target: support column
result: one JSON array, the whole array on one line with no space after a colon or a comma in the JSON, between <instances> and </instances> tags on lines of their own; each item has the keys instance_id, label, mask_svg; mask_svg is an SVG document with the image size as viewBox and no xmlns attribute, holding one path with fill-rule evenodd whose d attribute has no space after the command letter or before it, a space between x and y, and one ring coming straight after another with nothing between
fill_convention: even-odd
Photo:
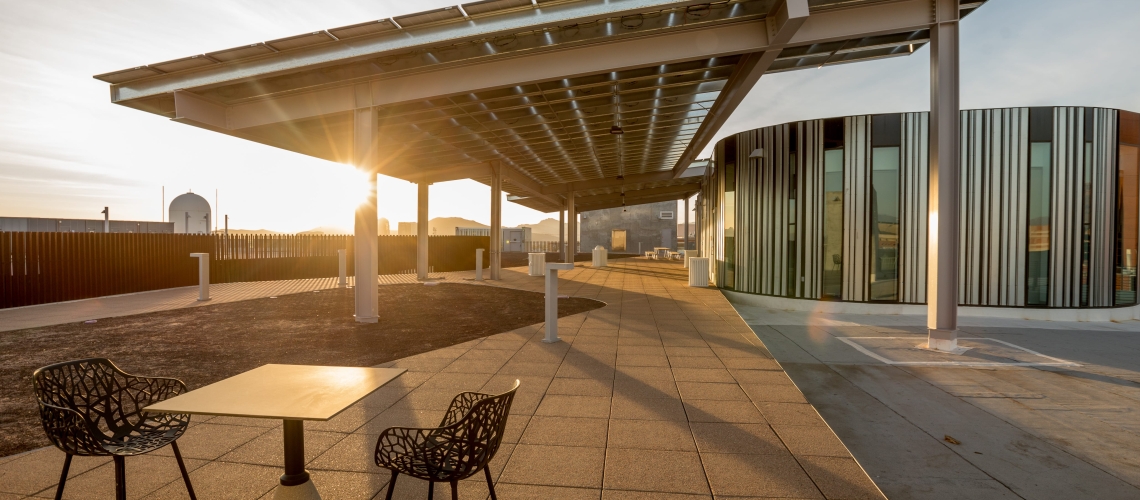
<instances>
[{"instance_id":1,"label":"support column","mask_svg":"<svg viewBox=\"0 0 1140 500\"><path fill-rule=\"evenodd\" d=\"M957 343L957 315L959 167L960 112L959 105L959 11L958 0L935 0L935 24L930 27L931 66L930 71L931 97L929 155L929 173L928 306L928 348L951 352L960 352Z\"/></svg>"},{"instance_id":2,"label":"support column","mask_svg":"<svg viewBox=\"0 0 1140 500\"><path fill-rule=\"evenodd\" d=\"M371 107L371 95L368 83L354 86L358 107L354 113L353 154L353 163L356 168L369 172L369 190L367 200L356 209L354 228L355 302L355 321L365 323L376 323L378 319L378 237L377 190L373 144L375 138L377 119L375 108Z\"/></svg>"},{"instance_id":3,"label":"support column","mask_svg":"<svg viewBox=\"0 0 1140 500\"><path fill-rule=\"evenodd\" d=\"M560 256L559 258L560 262L566 262L566 257L565 234L566 230L565 225L565 210L560 208L559 213L559 252Z\"/></svg>"},{"instance_id":4,"label":"support column","mask_svg":"<svg viewBox=\"0 0 1140 500\"><path fill-rule=\"evenodd\" d=\"M575 201L576 193L570 190L567 194L567 250L568 260L565 262L573 263L576 261L578 234L578 217L575 206Z\"/></svg>"},{"instance_id":5,"label":"support column","mask_svg":"<svg viewBox=\"0 0 1140 500\"><path fill-rule=\"evenodd\" d=\"M689 250L689 231L690 209L690 202L689 197L686 197L684 201L684 228L683 243L684 247L683 250Z\"/></svg>"},{"instance_id":6,"label":"support column","mask_svg":"<svg viewBox=\"0 0 1140 500\"><path fill-rule=\"evenodd\" d=\"M429 217L428 213L429 201L429 188L430 184L426 182L418 182L417 238L417 254L416 267L418 280L424 281L428 279L429 264L428 240L429 234Z\"/></svg>"},{"instance_id":7,"label":"support column","mask_svg":"<svg viewBox=\"0 0 1140 500\"><path fill-rule=\"evenodd\" d=\"M499 280L501 268L501 255L503 243L502 239L501 222L502 180L501 164L495 160L491 165L492 176L491 183L491 210L490 233L490 263L492 280Z\"/></svg>"}]
</instances>

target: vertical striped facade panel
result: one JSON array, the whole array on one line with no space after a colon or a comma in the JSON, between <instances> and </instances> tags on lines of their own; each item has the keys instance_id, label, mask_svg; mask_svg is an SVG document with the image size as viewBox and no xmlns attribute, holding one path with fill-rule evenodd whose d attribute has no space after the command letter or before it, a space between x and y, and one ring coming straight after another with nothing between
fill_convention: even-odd
<instances>
[{"instance_id":1,"label":"vertical striped facade panel","mask_svg":"<svg viewBox=\"0 0 1140 500\"><path fill-rule=\"evenodd\" d=\"M798 136L802 158L797 159L800 169L798 177L799 197L797 210L800 223L800 234L798 238L800 252L799 267L801 271L801 292L798 297L817 299L821 296L820 286L823 254L822 244L824 203L823 160L824 143L823 120L814 120L803 122Z\"/></svg>"},{"instance_id":2,"label":"vertical striped facade panel","mask_svg":"<svg viewBox=\"0 0 1140 500\"><path fill-rule=\"evenodd\" d=\"M870 220L870 153L870 130L871 116L866 115L845 118L844 157L844 167L843 286L842 299L849 301L865 301L868 297L870 254L869 250Z\"/></svg>"},{"instance_id":3,"label":"vertical striped facade panel","mask_svg":"<svg viewBox=\"0 0 1140 500\"><path fill-rule=\"evenodd\" d=\"M900 232L899 239L900 282L899 298L902 303L926 303L928 197L929 168L928 127L928 112L918 113L906 113L901 115L902 124L900 178Z\"/></svg>"},{"instance_id":4,"label":"vertical striped facade panel","mask_svg":"<svg viewBox=\"0 0 1140 500\"><path fill-rule=\"evenodd\" d=\"M959 303L965 305L1004 306L1024 306L1025 257L1027 252L1028 128L1028 110L1024 108L1007 109L962 111L961 120L960 154Z\"/></svg>"},{"instance_id":5,"label":"vertical striped facade panel","mask_svg":"<svg viewBox=\"0 0 1140 500\"><path fill-rule=\"evenodd\" d=\"M1053 110L1053 125L1051 189L1049 307L1079 307L1081 294L1083 210L1084 204L1084 164L1083 109L1070 107L1058 107Z\"/></svg>"},{"instance_id":6,"label":"vertical striped facade panel","mask_svg":"<svg viewBox=\"0 0 1140 500\"><path fill-rule=\"evenodd\" d=\"M1091 143L1089 159L1096 168L1091 168L1092 176L1090 195L1091 219L1091 241L1089 273L1089 307L1105 307L1113 305L1115 284L1114 271L1114 239L1116 223L1115 197L1117 189L1116 184L1116 171L1118 146L1117 139L1117 110L1093 108L1093 137L1085 140Z\"/></svg>"},{"instance_id":7,"label":"vertical striped facade panel","mask_svg":"<svg viewBox=\"0 0 1140 500\"><path fill-rule=\"evenodd\" d=\"M787 295L787 279L789 231L789 196L791 192L792 153L789 149L789 124L759 129L738 135L737 208L736 254L756 257L736 261L736 290L769 295ZM763 155L752 156L755 151L763 151Z\"/></svg>"}]
</instances>

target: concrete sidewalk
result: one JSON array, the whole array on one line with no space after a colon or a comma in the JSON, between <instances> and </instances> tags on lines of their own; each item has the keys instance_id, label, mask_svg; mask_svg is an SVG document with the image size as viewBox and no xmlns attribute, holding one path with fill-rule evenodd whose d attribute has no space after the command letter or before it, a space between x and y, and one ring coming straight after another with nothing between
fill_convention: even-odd
<instances>
[{"instance_id":1,"label":"concrete sidewalk","mask_svg":"<svg viewBox=\"0 0 1140 500\"><path fill-rule=\"evenodd\" d=\"M1140 335L1140 322L1112 323L1067 323L1001 319L962 318L963 345L974 348L961 356L936 354L914 348L925 341L924 316L874 316L797 313L737 305L739 312L889 498L1066 498L1140 498Z\"/></svg>"},{"instance_id":2,"label":"concrete sidewalk","mask_svg":"<svg viewBox=\"0 0 1140 500\"><path fill-rule=\"evenodd\" d=\"M539 324L388 363L410 371L329 422L306 425L308 465L323 498L382 498L389 475L374 465L372 454L379 432L390 426L434 426L457 391L501 392L519 378L523 383L514 404L504 443L491 467L500 499L542 499L883 498L878 489L718 290L688 288L684 269L675 263L631 259L611 261L609 269L578 267L563 274L560 292L605 301L606 307L558 320L562 343L544 344ZM281 428L279 422L216 417L194 418L194 425L180 441L200 499L268 499L281 472ZM0 499L52 497L64 455L52 447L0 460ZM168 449L127 460L128 493L133 498L185 498L184 489ZM72 463L67 498L108 498L114 486L110 460L78 458ZM508 269L498 286L540 291L543 278ZM426 498L426 483L402 476L396 489L399 498ZM488 492L481 475L461 483L460 498L487 498Z\"/></svg>"},{"instance_id":3,"label":"concrete sidewalk","mask_svg":"<svg viewBox=\"0 0 1140 500\"><path fill-rule=\"evenodd\" d=\"M89 320L132 315L165 310L193 307L329 289L337 287L338 278L309 279L215 284L210 285L210 301L198 301L198 286L167 289L15 308L0 309L0 332L78 322ZM377 278L380 285L417 282L414 275L382 275ZM474 271L432 273L431 277L454 281L474 277ZM348 286L354 285L354 277L348 277Z\"/></svg>"}]
</instances>

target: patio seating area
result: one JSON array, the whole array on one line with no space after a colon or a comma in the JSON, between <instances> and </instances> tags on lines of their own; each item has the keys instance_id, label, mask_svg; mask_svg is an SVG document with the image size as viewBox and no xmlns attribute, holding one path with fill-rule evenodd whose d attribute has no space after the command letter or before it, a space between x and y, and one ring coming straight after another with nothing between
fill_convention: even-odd
<instances>
[{"instance_id":1,"label":"patio seating area","mask_svg":"<svg viewBox=\"0 0 1140 500\"><path fill-rule=\"evenodd\" d=\"M380 432L391 426L431 427L438 424L455 394L468 390L499 394L521 379L501 449L489 466L499 498L709 498L718 497L883 498L879 490L718 290L688 287L681 263L621 258L606 268L579 267L563 273L562 293L604 300L608 306L559 320L561 343L543 344L541 323L381 365L409 370L330 421L305 426L307 466L323 498L383 498L390 473L375 466L373 455ZM198 498L270 498L282 469L281 421L195 416L179 443ZM64 454L54 448L45 448L0 459L0 500L53 497ZM126 472L130 498L186 498L186 490L169 447L133 459ZM113 495L114 470L109 458L76 457L71 465L66 498L107 498ZM542 277L527 277L525 267L503 270L503 281L484 284L541 291ZM398 480L394 498L426 498L427 482L405 477ZM486 479L477 475L459 483L459 498L488 498Z\"/></svg>"}]
</instances>

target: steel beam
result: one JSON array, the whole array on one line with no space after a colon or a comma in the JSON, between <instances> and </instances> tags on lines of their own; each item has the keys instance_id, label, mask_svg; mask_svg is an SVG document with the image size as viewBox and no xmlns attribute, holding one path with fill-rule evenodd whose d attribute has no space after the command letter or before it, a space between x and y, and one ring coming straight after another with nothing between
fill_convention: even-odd
<instances>
[{"instance_id":1,"label":"steel beam","mask_svg":"<svg viewBox=\"0 0 1140 500\"><path fill-rule=\"evenodd\" d=\"M959 113L959 17L958 0L935 0L935 22L931 27L930 77L931 93L929 164L929 229L927 274L928 284L927 300L928 306L928 348L951 352L960 352L957 342L957 303L959 207Z\"/></svg>"},{"instance_id":2,"label":"steel beam","mask_svg":"<svg viewBox=\"0 0 1140 500\"><path fill-rule=\"evenodd\" d=\"M773 11L765 20L765 27L771 48L762 52L750 53L743 57L714 104L710 113L703 121L678 162L673 167L673 177L680 177L688 167L690 162L695 159L716 134L758 81L779 56L780 50L808 20L809 16L808 0L785 0L778 3Z\"/></svg>"},{"instance_id":3,"label":"steel beam","mask_svg":"<svg viewBox=\"0 0 1140 500\"><path fill-rule=\"evenodd\" d=\"M602 194L598 195L584 196L578 196L576 202L581 206L595 205L615 201L620 202L623 198L628 201L632 199L650 197L662 195L679 195L685 193L691 193L695 191L699 188L698 184L689 183L677 185L637 190L626 191L624 195L620 192Z\"/></svg>"},{"instance_id":4,"label":"steel beam","mask_svg":"<svg viewBox=\"0 0 1140 500\"><path fill-rule=\"evenodd\" d=\"M696 192L695 190L687 193L667 194L644 197L627 197L624 205L630 206L667 201L679 200ZM584 205L579 207L580 212L599 210L609 208L614 208L622 206L622 201L608 201L590 205Z\"/></svg>"}]
</instances>

